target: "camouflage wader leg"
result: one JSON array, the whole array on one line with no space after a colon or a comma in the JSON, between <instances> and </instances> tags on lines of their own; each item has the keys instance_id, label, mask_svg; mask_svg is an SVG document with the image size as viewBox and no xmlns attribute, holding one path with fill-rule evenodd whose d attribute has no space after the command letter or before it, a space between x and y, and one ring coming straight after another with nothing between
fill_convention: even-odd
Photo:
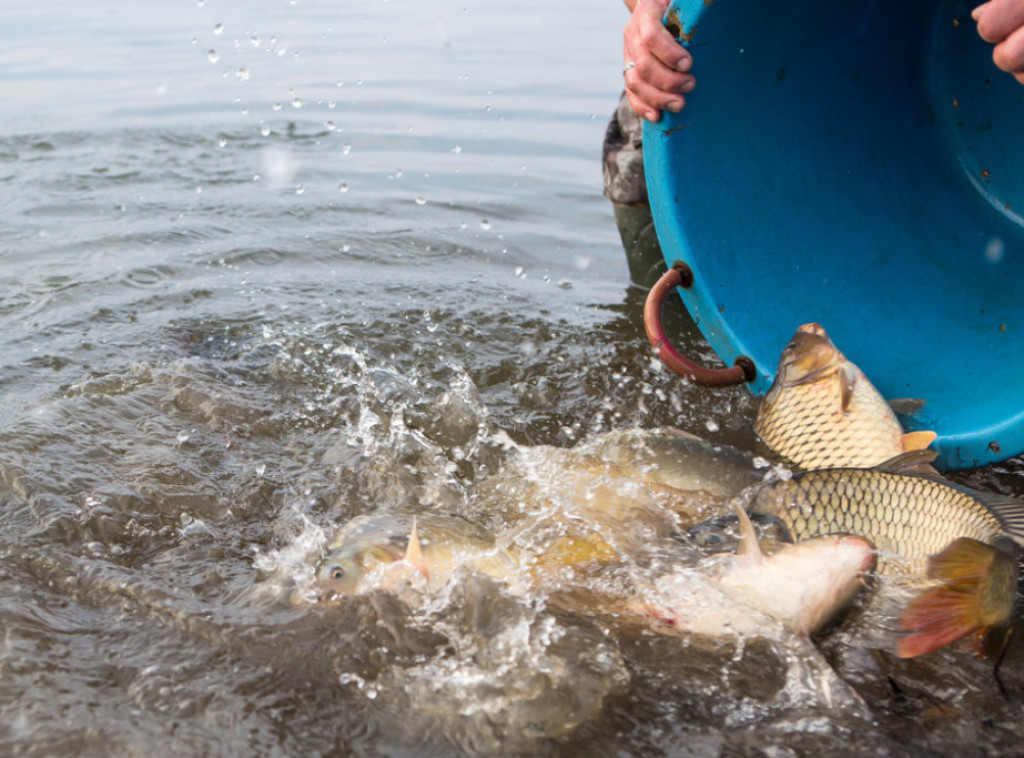
<instances>
[{"instance_id":1,"label":"camouflage wader leg","mask_svg":"<svg viewBox=\"0 0 1024 758\"><path fill-rule=\"evenodd\" d=\"M643 289L650 289L666 268L654 226L648 198L643 166L642 143L642 123L623 93L618 107L608 126L603 149L604 193L613 203L614 213L626 254L631 284Z\"/></svg>"}]
</instances>

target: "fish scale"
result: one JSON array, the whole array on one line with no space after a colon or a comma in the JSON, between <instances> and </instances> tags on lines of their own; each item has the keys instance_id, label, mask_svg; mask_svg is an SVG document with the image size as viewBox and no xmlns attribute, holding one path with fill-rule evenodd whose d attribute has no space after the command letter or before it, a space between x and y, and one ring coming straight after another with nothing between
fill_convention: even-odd
<instances>
[{"instance_id":1,"label":"fish scale","mask_svg":"<svg viewBox=\"0 0 1024 758\"><path fill-rule=\"evenodd\" d=\"M865 380L855 383L848 412L841 412L840 386L835 382L788 388L767 402L758 417L755 429L765 444L785 458L806 467L825 468L836 466L872 466L901 452L902 430L895 418L876 396L876 390Z\"/></svg>"},{"instance_id":2,"label":"fish scale","mask_svg":"<svg viewBox=\"0 0 1024 758\"><path fill-rule=\"evenodd\" d=\"M754 487L746 494L748 511L778 518L794 541L830 534L848 533L863 536L875 544L882 558L879 569L882 573L899 570L885 556L897 556L912 570L922 570L928 557L941 551L957 538L968 537L990 544L1007 531L1004 521L983 502L963 488L932 477L892 473L875 469L848 468L812 471L784 480Z\"/></svg>"}]
</instances>

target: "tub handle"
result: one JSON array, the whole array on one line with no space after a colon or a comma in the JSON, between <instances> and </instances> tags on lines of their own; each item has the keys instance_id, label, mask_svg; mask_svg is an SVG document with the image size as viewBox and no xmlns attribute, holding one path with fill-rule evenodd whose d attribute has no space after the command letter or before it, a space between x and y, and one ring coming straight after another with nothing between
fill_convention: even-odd
<instances>
[{"instance_id":1,"label":"tub handle","mask_svg":"<svg viewBox=\"0 0 1024 758\"><path fill-rule=\"evenodd\" d=\"M677 261L657 282L651 289L646 300L644 310L644 323L650 343L665 365L679 375L704 386L725 386L753 381L756 377L756 369L752 360L745 356L738 356L732 367L725 369L710 369L694 363L676 351L669 341L661 322L661 310L667 296L678 287L688 288L693 282L693 273L687 264Z\"/></svg>"}]
</instances>

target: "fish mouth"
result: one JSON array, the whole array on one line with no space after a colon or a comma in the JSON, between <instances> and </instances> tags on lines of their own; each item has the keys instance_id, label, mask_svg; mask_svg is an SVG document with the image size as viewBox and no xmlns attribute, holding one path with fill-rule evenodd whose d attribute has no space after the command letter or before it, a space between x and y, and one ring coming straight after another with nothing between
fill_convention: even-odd
<instances>
[{"instance_id":1,"label":"fish mouth","mask_svg":"<svg viewBox=\"0 0 1024 758\"><path fill-rule=\"evenodd\" d=\"M818 381L834 365L838 351L826 336L805 332L797 332L784 350L783 365L789 370L801 375L788 381L793 385L802 385Z\"/></svg>"},{"instance_id":2,"label":"fish mouth","mask_svg":"<svg viewBox=\"0 0 1024 758\"><path fill-rule=\"evenodd\" d=\"M856 535L843 535L838 538L841 545L861 548L867 552L859 569L860 574L865 574L869 573L875 568L877 561L877 555L876 550L872 542L863 537Z\"/></svg>"}]
</instances>

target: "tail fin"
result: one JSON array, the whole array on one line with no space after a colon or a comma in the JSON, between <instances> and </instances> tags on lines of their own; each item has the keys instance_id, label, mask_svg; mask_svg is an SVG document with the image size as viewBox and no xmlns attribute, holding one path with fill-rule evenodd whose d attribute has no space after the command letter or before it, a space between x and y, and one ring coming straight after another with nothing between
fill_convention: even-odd
<instances>
[{"instance_id":1,"label":"tail fin","mask_svg":"<svg viewBox=\"0 0 1024 758\"><path fill-rule=\"evenodd\" d=\"M901 620L902 629L912 632L897 643L897 656L905 658L926 654L971 634L1005 623L1011 617L1016 591L1016 559L998 548L969 538L959 538L943 551L929 559L928 576L933 579L943 580L943 584L927 591L910 603Z\"/></svg>"}]
</instances>

